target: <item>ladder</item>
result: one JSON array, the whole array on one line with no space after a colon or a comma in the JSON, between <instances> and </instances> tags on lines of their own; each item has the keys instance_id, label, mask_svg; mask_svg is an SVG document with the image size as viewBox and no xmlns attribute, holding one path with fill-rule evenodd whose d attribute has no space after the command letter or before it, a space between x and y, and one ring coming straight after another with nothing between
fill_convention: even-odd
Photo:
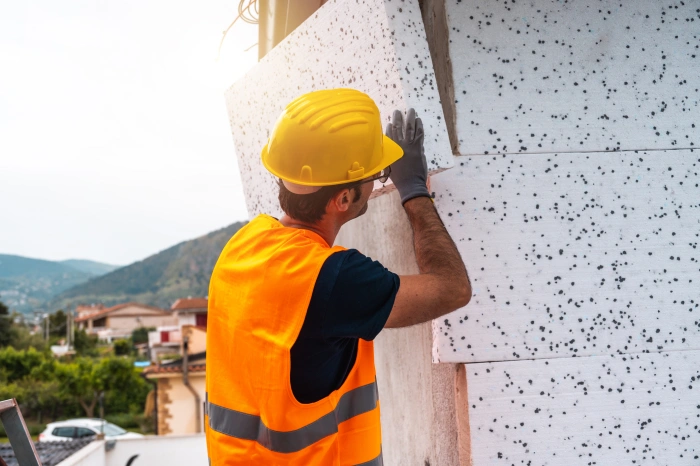
<instances>
[{"instance_id":1,"label":"ladder","mask_svg":"<svg viewBox=\"0 0 700 466\"><path fill-rule=\"evenodd\" d=\"M13 398L8 400L0 401L0 420L4 427L13 450L17 461L20 466L42 466L33 442L30 436L16 400ZM5 462L0 457L0 466Z\"/></svg>"}]
</instances>

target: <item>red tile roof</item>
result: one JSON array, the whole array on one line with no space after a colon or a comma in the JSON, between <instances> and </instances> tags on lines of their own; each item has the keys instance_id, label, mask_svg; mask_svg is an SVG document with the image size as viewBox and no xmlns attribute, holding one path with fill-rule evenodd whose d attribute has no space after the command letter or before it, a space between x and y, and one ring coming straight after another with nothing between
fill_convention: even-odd
<instances>
[{"instance_id":1,"label":"red tile roof","mask_svg":"<svg viewBox=\"0 0 700 466\"><path fill-rule=\"evenodd\" d=\"M93 320L99 318L108 314L112 312L131 306L137 306L143 308L159 311L165 314L169 314L166 310L159 308L142 304L137 302L127 302L129 303L124 303L96 312L76 318L74 322L79 322L87 320Z\"/></svg>"},{"instance_id":2,"label":"red tile roof","mask_svg":"<svg viewBox=\"0 0 700 466\"><path fill-rule=\"evenodd\" d=\"M182 366L158 366L154 365L152 366L146 367L143 371L144 374L155 374L178 373L182 373ZM206 369L206 364L192 364L188 366L189 368L189 372L204 372Z\"/></svg>"},{"instance_id":3,"label":"red tile roof","mask_svg":"<svg viewBox=\"0 0 700 466\"><path fill-rule=\"evenodd\" d=\"M170 310L202 309L207 309L208 305L208 297L197 297L193 298L189 297L187 298L182 298L175 301Z\"/></svg>"},{"instance_id":4,"label":"red tile roof","mask_svg":"<svg viewBox=\"0 0 700 466\"><path fill-rule=\"evenodd\" d=\"M95 311L104 309L104 305L102 304L92 304L90 305L78 305L76 308L76 312L84 311L88 310L89 311Z\"/></svg>"}]
</instances>

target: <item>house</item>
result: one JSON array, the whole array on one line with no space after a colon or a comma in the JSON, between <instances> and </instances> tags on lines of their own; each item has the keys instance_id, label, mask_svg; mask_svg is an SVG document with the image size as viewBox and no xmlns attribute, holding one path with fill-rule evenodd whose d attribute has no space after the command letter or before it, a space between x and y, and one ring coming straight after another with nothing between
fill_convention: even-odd
<instances>
[{"instance_id":1,"label":"house","mask_svg":"<svg viewBox=\"0 0 700 466\"><path fill-rule=\"evenodd\" d=\"M147 368L142 372L146 378L156 381L156 405L157 431L158 435L175 434L186 434L202 432L203 413L200 408L205 392L206 334L208 297L189 297L176 300L170 309L177 321L175 325L162 326L149 333L149 349L151 360L157 364ZM186 378L183 370L186 364L188 369Z\"/></svg>"},{"instance_id":2,"label":"house","mask_svg":"<svg viewBox=\"0 0 700 466\"><path fill-rule=\"evenodd\" d=\"M203 418L202 403L205 398L206 351L187 353L187 357L163 364L147 367L142 374L148 379L156 382L156 422L158 435L203 433ZM187 367L187 375L184 372L185 363Z\"/></svg>"},{"instance_id":3,"label":"house","mask_svg":"<svg viewBox=\"0 0 700 466\"><path fill-rule=\"evenodd\" d=\"M172 313L177 322L173 325L161 326L154 331L149 332L149 349L151 361L159 361L165 355L176 353L183 355L182 344L184 336L189 336L190 348L197 348L196 352L205 351L208 297L189 297L176 300L171 308Z\"/></svg>"},{"instance_id":4,"label":"house","mask_svg":"<svg viewBox=\"0 0 700 466\"><path fill-rule=\"evenodd\" d=\"M129 337L134 330L141 327L155 327L172 325L176 324L176 318L168 311L155 307L133 302L120 304L109 308L96 308L86 309L83 305L76 309L77 316L75 320L78 329L82 329L91 334L96 334L102 340L110 342L116 339Z\"/></svg>"},{"instance_id":5,"label":"house","mask_svg":"<svg viewBox=\"0 0 700 466\"><path fill-rule=\"evenodd\" d=\"M87 305L79 305L76 307L75 314L78 317L84 317L91 314L99 312L105 309L104 304L93 304Z\"/></svg>"},{"instance_id":6,"label":"house","mask_svg":"<svg viewBox=\"0 0 700 466\"><path fill-rule=\"evenodd\" d=\"M208 297L189 297L176 300L170 310L178 317L178 326L188 325L192 325L206 328L207 322Z\"/></svg>"}]
</instances>

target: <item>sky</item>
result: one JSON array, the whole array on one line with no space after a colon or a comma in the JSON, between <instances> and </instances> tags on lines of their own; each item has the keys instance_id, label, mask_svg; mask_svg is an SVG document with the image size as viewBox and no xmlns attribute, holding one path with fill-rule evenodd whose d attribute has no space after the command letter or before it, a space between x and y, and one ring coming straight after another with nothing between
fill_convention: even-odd
<instances>
[{"instance_id":1,"label":"sky","mask_svg":"<svg viewBox=\"0 0 700 466\"><path fill-rule=\"evenodd\" d=\"M151 0L25 0L0 4L0 252L50 260L87 259L118 265L129 264L181 242L248 218L223 94L225 90L257 62L257 26L238 21L225 39L220 61L216 56L223 31L237 15L238 0L204 2Z\"/></svg>"}]
</instances>

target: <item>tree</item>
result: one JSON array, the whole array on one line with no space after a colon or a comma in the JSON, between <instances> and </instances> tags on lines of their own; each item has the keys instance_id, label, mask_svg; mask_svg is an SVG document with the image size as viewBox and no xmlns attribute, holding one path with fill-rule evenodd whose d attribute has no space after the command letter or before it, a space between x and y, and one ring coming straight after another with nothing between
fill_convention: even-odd
<instances>
[{"instance_id":1,"label":"tree","mask_svg":"<svg viewBox=\"0 0 700 466\"><path fill-rule=\"evenodd\" d=\"M94 417L94 409L101 391L101 387L100 380L96 377L95 368L95 364L92 359L81 357L70 363L59 366L58 377L61 383L62 392L68 397L76 399L85 412L88 417Z\"/></svg>"},{"instance_id":2,"label":"tree","mask_svg":"<svg viewBox=\"0 0 700 466\"><path fill-rule=\"evenodd\" d=\"M119 339L114 342L114 354L118 356L128 356L131 352L132 346L129 340L123 339Z\"/></svg>"},{"instance_id":3,"label":"tree","mask_svg":"<svg viewBox=\"0 0 700 466\"><path fill-rule=\"evenodd\" d=\"M39 423L41 422L42 414L48 410L55 411L57 405L61 403L59 385L55 375L57 362L52 358L31 348L23 351L17 351L12 346L0 351L0 399L17 398L22 409L38 414Z\"/></svg>"},{"instance_id":4,"label":"tree","mask_svg":"<svg viewBox=\"0 0 700 466\"><path fill-rule=\"evenodd\" d=\"M139 327L132 332L132 341L134 345L145 343L148 343L148 333L157 329L154 327Z\"/></svg>"},{"instance_id":5,"label":"tree","mask_svg":"<svg viewBox=\"0 0 700 466\"><path fill-rule=\"evenodd\" d=\"M66 336L67 316L63 310L59 310L54 313L48 316L49 320L49 336L64 337Z\"/></svg>"},{"instance_id":6,"label":"tree","mask_svg":"<svg viewBox=\"0 0 700 466\"><path fill-rule=\"evenodd\" d=\"M10 344L12 335L11 334L12 321L9 312L8 307L4 303L0 301L0 348L6 347Z\"/></svg>"},{"instance_id":7,"label":"tree","mask_svg":"<svg viewBox=\"0 0 700 466\"><path fill-rule=\"evenodd\" d=\"M148 384L138 376L131 359L109 357L96 361L89 358L81 357L70 363L58 365L58 379L60 380L62 393L67 397L71 397L77 401L83 409L87 417L94 417L94 411L100 396L104 394L108 405L114 407L116 411L129 410L131 404L137 403L141 409L149 388Z\"/></svg>"},{"instance_id":8,"label":"tree","mask_svg":"<svg viewBox=\"0 0 700 466\"><path fill-rule=\"evenodd\" d=\"M41 333L32 333L26 326L24 323L12 325L11 329L10 342L8 346L10 346L18 350L26 350L33 348L39 351L43 351L46 347L46 343Z\"/></svg>"},{"instance_id":9,"label":"tree","mask_svg":"<svg viewBox=\"0 0 700 466\"><path fill-rule=\"evenodd\" d=\"M9 383L22 379L30 375L34 369L42 365L46 358L43 353L38 352L33 347L26 350L19 351L10 346L0 351L0 377L4 377Z\"/></svg>"},{"instance_id":10,"label":"tree","mask_svg":"<svg viewBox=\"0 0 700 466\"><path fill-rule=\"evenodd\" d=\"M78 355L86 356L88 355L93 356L97 355L96 347L97 349L98 337L95 335L89 335L83 330L77 330L74 334L74 339L73 343L75 350Z\"/></svg>"}]
</instances>

